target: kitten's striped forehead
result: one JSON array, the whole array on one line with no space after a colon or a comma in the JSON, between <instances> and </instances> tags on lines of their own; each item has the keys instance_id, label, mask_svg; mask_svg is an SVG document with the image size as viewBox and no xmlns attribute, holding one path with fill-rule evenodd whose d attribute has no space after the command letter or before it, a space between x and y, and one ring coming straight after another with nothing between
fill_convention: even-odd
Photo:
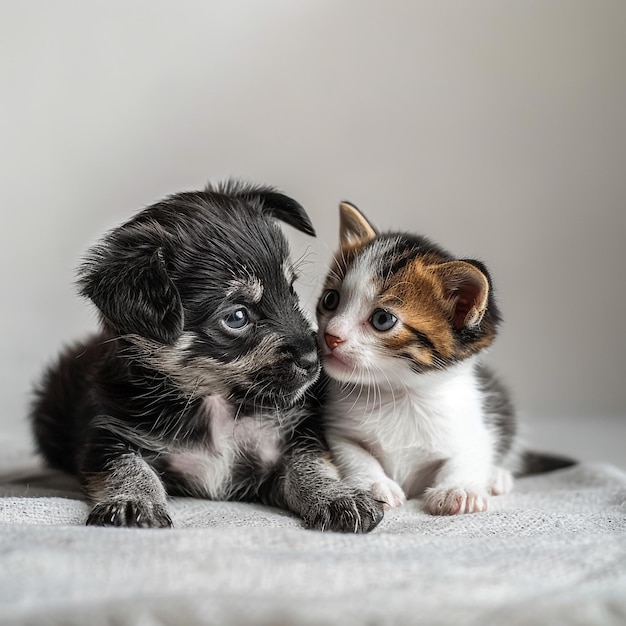
<instances>
[{"instance_id":1,"label":"kitten's striped forehead","mask_svg":"<svg viewBox=\"0 0 626 626\"><path fill-rule=\"evenodd\" d=\"M351 303L353 308L361 308L376 300L381 291L384 287L386 268L389 264L389 259L393 256L394 240L377 239L365 248L354 258L347 261L342 271L343 281L341 289L343 294L342 299Z\"/></svg>"},{"instance_id":2,"label":"kitten's striped forehead","mask_svg":"<svg viewBox=\"0 0 626 626\"><path fill-rule=\"evenodd\" d=\"M329 275L338 280L354 280L353 275L359 275L377 279L384 277L394 255L394 251L399 241L395 239L378 238L363 248L343 250L334 259L334 267Z\"/></svg>"},{"instance_id":3,"label":"kitten's striped forehead","mask_svg":"<svg viewBox=\"0 0 626 626\"><path fill-rule=\"evenodd\" d=\"M350 269L353 272L366 273L379 281L385 278L388 272L386 271L395 256L397 241L393 239L381 239L376 240L366 247L353 263Z\"/></svg>"},{"instance_id":4,"label":"kitten's striped forehead","mask_svg":"<svg viewBox=\"0 0 626 626\"><path fill-rule=\"evenodd\" d=\"M399 235L382 235L365 246L346 249L342 249L335 258L331 273L338 279L342 280L350 273L356 271L363 273L367 272L371 276L376 278L380 285L384 285L406 266L419 257L424 265L440 263L452 259L448 254L424 238L409 238Z\"/></svg>"}]
</instances>

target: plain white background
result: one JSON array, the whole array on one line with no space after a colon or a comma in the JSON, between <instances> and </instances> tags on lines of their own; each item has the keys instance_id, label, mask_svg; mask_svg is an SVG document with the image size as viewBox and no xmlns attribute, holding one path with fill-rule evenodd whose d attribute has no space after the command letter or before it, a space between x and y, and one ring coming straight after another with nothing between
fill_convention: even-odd
<instances>
[{"instance_id":1,"label":"plain white background","mask_svg":"<svg viewBox=\"0 0 626 626\"><path fill-rule=\"evenodd\" d=\"M523 415L552 425L552 442L568 436L569 424L579 424L621 455L622 445L593 426L598 418L622 424L626 414L625 333L626 205L626 4L619 0L430 1L304 0L162 2L151 0L92 2L62 0L0 4L0 175L2 304L1 317L2 432L25 431L25 403L31 383L61 345L94 329L96 319L88 305L77 298L71 282L82 252L103 232L164 195L232 175L276 185L299 200L309 211L320 235L316 241L290 232L295 257L306 254L305 278L300 288L311 310L336 237L338 200L353 200L379 227L426 233L456 254L481 258L492 271L506 322L490 358L512 387Z\"/></svg>"}]
</instances>

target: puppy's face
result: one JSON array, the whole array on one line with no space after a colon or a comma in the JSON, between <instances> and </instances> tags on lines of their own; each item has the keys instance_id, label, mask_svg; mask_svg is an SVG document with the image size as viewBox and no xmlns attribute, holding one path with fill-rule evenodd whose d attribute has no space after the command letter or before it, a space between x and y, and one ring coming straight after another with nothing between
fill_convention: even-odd
<instances>
[{"instance_id":1,"label":"puppy's face","mask_svg":"<svg viewBox=\"0 0 626 626\"><path fill-rule=\"evenodd\" d=\"M219 394L260 408L285 407L296 403L320 373L314 334L300 307L293 286L296 275L289 260L288 245L282 232L272 218L278 217L307 232L313 232L302 208L292 200L274 192L232 186L224 190L211 190L195 194L179 194L141 212L132 220L109 234L94 250L82 270L81 288L99 307L105 325L134 345L144 363L168 376L184 394L197 396ZM276 205L288 213L271 212Z\"/></svg>"},{"instance_id":2,"label":"puppy's face","mask_svg":"<svg viewBox=\"0 0 626 626\"><path fill-rule=\"evenodd\" d=\"M302 313L293 286L296 276L290 262L286 242L279 227L264 218L236 225L221 223L218 242L200 252L192 263L184 267L178 266L176 282L182 302L185 320L184 329L172 347L162 351L175 359L174 375L189 392L197 387L203 395L219 388L232 397L258 404L287 406L297 400L318 375L319 365L313 331Z\"/></svg>"}]
</instances>

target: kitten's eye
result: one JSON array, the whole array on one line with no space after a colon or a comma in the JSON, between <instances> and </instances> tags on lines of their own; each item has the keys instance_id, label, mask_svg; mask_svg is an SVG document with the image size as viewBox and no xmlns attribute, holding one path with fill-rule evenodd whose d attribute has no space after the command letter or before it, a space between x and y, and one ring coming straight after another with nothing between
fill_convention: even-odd
<instances>
[{"instance_id":1,"label":"kitten's eye","mask_svg":"<svg viewBox=\"0 0 626 626\"><path fill-rule=\"evenodd\" d=\"M336 310L339 304L340 298L339 292L331 289L326 291L323 295L322 300L322 305L326 310L331 311Z\"/></svg>"},{"instance_id":2,"label":"kitten's eye","mask_svg":"<svg viewBox=\"0 0 626 626\"><path fill-rule=\"evenodd\" d=\"M230 329L239 330L245 327L249 322L249 318L248 311L244 308L240 308L233 311L223 318L223 323Z\"/></svg>"},{"instance_id":3,"label":"kitten's eye","mask_svg":"<svg viewBox=\"0 0 626 626\"><path fill-rule=\"evenodd\" d=\"M374 311L374 312L370 320L372 325L376 330L381 331L386 331L391 329L397 323L398 319L391 313L383 309L378 309Z\"/></svg>"}]
</instances>

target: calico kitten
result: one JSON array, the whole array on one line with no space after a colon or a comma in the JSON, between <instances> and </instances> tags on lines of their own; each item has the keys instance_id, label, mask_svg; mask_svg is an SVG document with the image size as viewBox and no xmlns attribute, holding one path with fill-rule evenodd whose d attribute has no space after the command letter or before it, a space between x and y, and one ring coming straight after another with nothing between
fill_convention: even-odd
<instances>
[{"instance_id":1,"label":"calico kitten","mask_svg":"<svg viewBox=\"0 0 626 626\"><path fill-rule=\"evenodd\" d=\"M326 430L333 457L345 477L391 507L399 506L408 498L424 495L425 509L432 514L446 515L487 511L489 496L506 493L512 488L513 474L546 471L573 464L567 459L521 452L516 439L516 418L508 393L491 371L479 363L479 355L494 341L500 318L488 272L480 261L457 259L424 237L394 233L379 234L354 205L340 204L340 250L329 273L317 309L319 345L326 373L331 377L330 398L326 414Z\"/></svg>"}]
</instances>

